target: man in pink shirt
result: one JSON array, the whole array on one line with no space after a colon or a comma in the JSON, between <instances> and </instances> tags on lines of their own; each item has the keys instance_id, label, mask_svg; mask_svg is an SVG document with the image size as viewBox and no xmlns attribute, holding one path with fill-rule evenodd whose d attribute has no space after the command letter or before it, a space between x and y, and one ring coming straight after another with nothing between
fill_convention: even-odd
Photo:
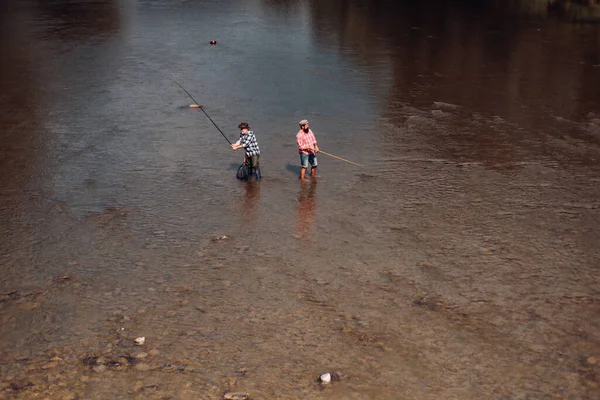
<instances>
[{"instance_id":1,"label":"man in pink shirt","mask_svg":"<svg viewBox=\"0 0 600 400\"><path fill-rule=\"evenodd\" d=\"M301 163L300 179L304 180L309 161L311 165L311 176L316 178L317 159L316 154L319 150L316 139L312 131L309 127L309 120L304 119L299 121L300 129L296 136Z\"/></svg>"}]
</instances>

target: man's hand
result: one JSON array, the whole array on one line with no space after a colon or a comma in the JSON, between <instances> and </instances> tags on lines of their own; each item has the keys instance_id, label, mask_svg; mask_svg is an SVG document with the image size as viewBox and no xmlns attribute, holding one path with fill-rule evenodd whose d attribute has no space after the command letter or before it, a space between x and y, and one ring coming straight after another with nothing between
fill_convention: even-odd
<instances>
[{"instance_id":1,"label":"man's hand","mask_svg":"<svg viewBox=\"0 0 600 400\"><path fill-rule=\"evenodd\" d=\"M316 145L315 144L314 152L317 153L319 152L319 147Z\"/></svg>"}]
</instances>

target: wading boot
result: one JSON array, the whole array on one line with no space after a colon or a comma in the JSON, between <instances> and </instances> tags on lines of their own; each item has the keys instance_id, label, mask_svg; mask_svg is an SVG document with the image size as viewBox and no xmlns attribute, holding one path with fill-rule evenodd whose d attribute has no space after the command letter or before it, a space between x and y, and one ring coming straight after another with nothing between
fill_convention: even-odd
<instances>
[{"instance_id":1,"label":"wading boot","mask_svg":"<svg viewBox=\"0 0 600 400\"><path fill-rule=\"evenodd\" d=\"M261 177L260 167L256 168L254 170L255 179L260 181Z\"/></svg>"}]
</instances>

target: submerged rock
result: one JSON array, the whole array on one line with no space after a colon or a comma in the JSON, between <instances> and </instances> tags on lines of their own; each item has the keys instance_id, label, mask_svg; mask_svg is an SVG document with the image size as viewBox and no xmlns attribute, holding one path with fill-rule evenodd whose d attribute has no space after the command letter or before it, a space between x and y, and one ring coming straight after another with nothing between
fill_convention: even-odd
<instances>
[{"instance_id":1,"label":"submerged rock","mask_svg":"<svg viewBox=\"0 0 600 400\"><path fill-rule=\"evenodd\" d=\"M97 364L97 360L98 361L100 357L94 354L83 357L81 360L82 363L87 366L92 367Z\"/></svg>"},{"instance_id":2,"label":"submerged rock","mask_svg":"<svg viewBox=\"0 0 600 400\"><path fill-rule=\"evenodd\" d=\"M104 365L98 365L93 367L93 371L98 373L102 373L102 372L106 371L107 367Z\"/></svg>"},{"instance_id":3,"label":"submerged rock","mask_svg":"<svg viewBox=\"0 0 600 400\"><path fill-rule=\"evenodd\" d=\"M141 363L136 365L135 366L134 368L139 371L146 372L144 371L149 371L151 368L149 364Z\"/></svg>"},{"instance_id":4,"label":"submerged rock","mask_svg":"<svg viewBox=\"0 0 600 400\"><path fill-rule=\"evenodd\" d=\"M226 400L251 400L249 394L247 393L240 393L242 392L235 393L233 392L229 392L224 395L223 399Z\"/></svg>"}]
</instances>

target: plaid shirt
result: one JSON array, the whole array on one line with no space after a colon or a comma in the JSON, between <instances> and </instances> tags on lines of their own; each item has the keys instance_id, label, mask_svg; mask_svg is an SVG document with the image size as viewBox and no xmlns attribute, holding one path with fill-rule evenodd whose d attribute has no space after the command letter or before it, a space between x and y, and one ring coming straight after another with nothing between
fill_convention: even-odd
<instances>
[{"instance_id":1,"label":"plaid shirt","mask_svg":"<svg viewBox=\"0 0 600 400\"><path fill-rule=\"evenodd\" d=\"M309 133L305 133L301 128L297 134L296 138L298 146L299 154L314 154L314 149L317 143L316 139L313 132L309 129Z\"/></svg>"},{"instance_id":2,"label":"plaid shirt","mask_svg":"<svg viewBox=\"0 0 600 400\"><path fill-rule=\"evenodd\" d=\"M240 133L240 137L237 143L245 148L245 153L247 157L256 156L260 155L260 150L257 142L256 137L253 131L248 131L247 134Z\"/></svg>"}]
</instances>

